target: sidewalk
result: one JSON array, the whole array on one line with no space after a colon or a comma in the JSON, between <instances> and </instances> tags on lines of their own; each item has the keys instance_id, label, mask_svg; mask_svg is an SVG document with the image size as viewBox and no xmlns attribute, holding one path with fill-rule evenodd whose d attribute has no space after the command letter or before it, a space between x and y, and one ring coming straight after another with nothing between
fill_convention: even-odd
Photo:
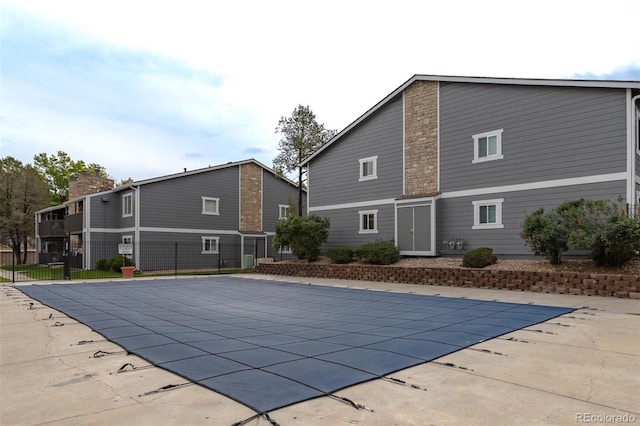
<instances>
[{"instance_id":1,"label":"sidewalk","mask_svg":"<svg viewBox=\"0 0 640 426\"><path fill-rule=\"evenodd\" d=\"M640 423L640 304L637 300L369 282L277 277L241 274L248 278L319 284L511 302L577 307L575 312L474 346L425 364L392 374L393 380L377 380L342 390L337 394L365 408L360 409L331 398L320 398L268 413L280 425L323 425L356 424L371 425L478 424L507 425L605 423ZM0 425L71 424L230 425L251 417L254 413L244 406L214 392L192 385L148 395L144 394L171 384L183 384L186 380L153 366L136 357L127 355L118 347L84 326L27 298L9 285L2 285L0 291ZM118 369L129 362L137 369L117 374ZM270 424L262 417L248 425ZM109 355L94 357L99 350Z\"/></svg>"}]
</instances>

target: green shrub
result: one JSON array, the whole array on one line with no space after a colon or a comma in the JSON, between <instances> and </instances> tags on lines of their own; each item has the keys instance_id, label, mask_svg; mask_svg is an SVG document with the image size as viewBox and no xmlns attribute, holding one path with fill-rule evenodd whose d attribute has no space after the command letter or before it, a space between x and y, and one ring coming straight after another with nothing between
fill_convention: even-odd
<instances>
[{"instance_id":1,"label":"green shrub","mask_svg":"<svg viewBox=\"0 0 640 426\"><path fill-rule=\"evenodd\" d=\"M620 266L624 264L635 257L635 252L640 249L640 223L632 218L617 215L613 215L592 234L590 245L590 256L596 266Z\"/></svg>"},{"instance_id":2,"label":"green shrub","mask_svg":"<svg viewBox=\"0 0 640 426\"><path fill-rule=\"evenodd\" d=\"M630 217L626 208L605 200L578 199L564 202L556 207L553 211L546 213L541 209L526 217L522 227L521 236L536 255L546 255L553 264L560 264L562 252L570 249L587 250L594 264L604 266L620 266L633 258L640 245L640 223Z\"/></svg>"},{"instance_id":3,"label":"green shrub","mask_svg":"<svg viewBox=\"0 0 640 426\"><path fill-rule=\"evenodd\" d=\"M556 265L561 263L561 254L569 249L570 228L566 220L559 214L554 211L545 213L543 209L539 209L525 218L520 235L531 248L535 255L546 256L552 264Z\"/></svg>"},{"instance_id":4,"label":"green shrub","mask_svg":"<svg viewBox=\"0 0 640 426\"><path fill-rule=\"evenodd\" d=\"M344 264L349 263L353 261L354 257L353 248L346 246L341 246L337 247L332 247L327 250L326 255L330 258L333 263Z\"/></svg>"},{"instance_id":5,"label":"green shrub","mask_svg":"<svg viewBox=\"0 0 640 426\"><path fill-rule=\"evenodd\" d=\"M463 258L463 266L471 268L483 268L489 265L497 263L497 257L493 253L493 249L486 247L481 247L476 249L471 250L466 253Z\"/></svg>"},{"instance_id":6,"label":"green shrub","mask_svg":"<svg viewBox=\"0 0 640 426\"><path fill-rule=\"evenodd\" d=\"M318 259L320 252L320 246L328 239L330 223L329 219L313 215L303 216L292 215L280 220L276 224L276 228L272 246L277 250L285 247L289 247L294 255L300 259L305 259L313 261Z\"/></svg>"},{"instance_id":7,"label":"green shrub","mask_svg":"<svg viewBox=\"0 0 640 426\"><path fill-rule=\"evenodd\" d=\"M96 270L107 271L121 272L121 266L134 266L132 260L126 257L122 256L117 256L107 259L100 259L96 260Z\"/></svg>"},{"instance_id":8,"label":"green shrub","mask_svg":"<svg viewBox=\"0 0 640 426\"><path fill-rule=\"evenodd\" d=\"M96 260L96 269L102 271L109 271L111 268L111 264L110 259L103 259L105 258Z\"/></svg>"},{"instance_id":9,"label":"green shrub","mask_svg":"<svg viewBox=\"0 0 640 426\"><path fill-rule=\"evenodd\" d=\"M381 265L387 265L396 263L400 257L399 250L393 242L379 241L380 242L367 243L353 249L354 257L363 262L368 264Z\"/></svg>"}]
</instances>

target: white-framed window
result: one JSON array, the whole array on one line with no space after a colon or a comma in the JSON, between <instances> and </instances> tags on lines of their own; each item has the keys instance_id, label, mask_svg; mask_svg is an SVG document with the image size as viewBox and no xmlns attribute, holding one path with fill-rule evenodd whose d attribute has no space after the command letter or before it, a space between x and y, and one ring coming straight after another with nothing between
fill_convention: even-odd
<instances>
[{"instance_id":1,"label":"white-framed window","mask_svg":"<svg viewBox=\"0 0 640 426\"><path fill-rule=\"evenodd\" d=\"M209 215L219 215L219 198L206 197L202 196L202 214Z\"/></svg>"},{"instance_id":2,"label":"white-framed window","mask_svg":"<svg viewBox=\"0 0 640 426\"><path fill-rule=\"evenodd\" d=\"M474 158L472 162L473 163L495 160L503 158L502 151L502 137L503 129L477 134L472 136L474 143Z\"/></svg>"},{"instance_id":3,"label":"white-framed window","mask_svg":"<svg viewBox=\"0 0 640 426\"><path fill-rule=\"evenodd\" d=\"M495 199L491 200L486 200L474 201L472 202L474 210L474 224L472 229L487 229L504 228L502 221L502 205L505 199Z\"/></svg>"},{"instance_id":4,"label":"white-framed window","mask_svg":"<svg viewBox=\"0 0 640 426\"><path fill-rule=\"evenodd\" d=\"M133 215L133 195L132 193L122 194L122 217L128 217Z\"/></svg>"},{"instance_id":5,"label":"white-framed window","mask_svg":"<svg viewBox=\"0 0 640 426\"><path fill-rule=\"evenodd\" d=\"M364 181L368 180L377 179L377 162L378 156L370 157L359 159L359 181Z\"/></svg>"},{"instance_id":6,"label":"white-framed window","mask_svg":"<svg viewBox=\"0 0 640 426\"><path fill-rule=\"evenodd\" d=\"M202 250L201 254L219 254L219 237L209 236L202 236Z\"/></svg>"},{"instance_id":7,"label":"white-framed window","mask_svg":"<svg viewBox=\"0 0 640 426\"><path fill-rule=\"evenodd\" d=\"M378 210L368 210L364 211L358 211L359 217L360 227L359 232L360 234L371 233L378 233L377 222L377 218Z\"/></svg>"},{"instance_id":8,"label":"white-framed window","mask_svg":"<svg viewBox=\"0 0 640 426\"><path fill-rule=\"evenodd\" d=\"M289 206L280 204L279 207L279 219L283 219L286 218L289 210Z\"/></svg>"}]
</instances>

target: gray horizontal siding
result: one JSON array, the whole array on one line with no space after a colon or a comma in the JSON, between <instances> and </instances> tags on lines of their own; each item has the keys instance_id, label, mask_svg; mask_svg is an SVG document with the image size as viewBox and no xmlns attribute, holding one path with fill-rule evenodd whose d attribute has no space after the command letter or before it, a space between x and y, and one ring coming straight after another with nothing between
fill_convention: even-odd
<instances>
[{"instance_id":1,"label":"gray horizontal siding","mask_svg":"<svg viewBox=\"0 0 640 426\"><path fill-rule=\"evenodd\" d=\"M143 185L139 187L140 195L140 226L145 227L174 228L212 229L238 230L239 224L239 203L238 199L239 189L238 167L227 168ZM202 215L202 196L208 197L219 198L219 209L220 215Z\"/></svg>"},{"instance_id":2,"label":"gray horizontal siding","mask_svg":"<svg viewBox=\"0 0 640 426\"><path fill-rule=\"evenodd\" d=\"M442 192L484 187L621 172L626 169L626 144L625 91L615 89L542 87L446 83L440 84L440 167ZM502 128L502 152L504 159L473 164L473 135Z\"/></svg>"},{"instance_id":3,"label":"gray horizontal siding","mask_svg":"<svg viewBox=\"0 0 640 426\"><path fill-rule=\"evenodd\" d=\"M298 193L297 188L286 181L277 177L272 174L265 171L263 175L263 231L268 232L275 232L275 224L279 218L279 205L288 205L291 198L297 206ZM303 192L303 208L306 208L306 193Z\"/></svg>"},{"instance_id":4,"label":"gray horizontal siding","mask_svg":"<svg viewBox=\"0 0 640 426\"><path fill-rule=\"evenodd\" d=\"M539 208L543 208L548 211L565 201L583 198L617 200L619 196L624 197L626 185L624 181L603 183L505 193L441 199L436 202L437 214L437 225L436 244L439 254L443 255L460 254L474 248L485 246L492 248L495 254L513 256L532 256L531 252L519 235L522 224L527 215L532 213ZM500 229L472 230L474 221L472 201L495 199L504 198L502 215L504 228ZM458 250L450 251L443 248L442 242L453 238L463 238L466 244L463 251Z\"/></svg>"},{"instance_id":5,"label":"gray horizontal siding","mask_svg":"<svg viewBox=\"0 0 640 426\"><path fill-rule=\"evenodd\" d=\"M219 257L225 267L239 268L241 264L240 235L232 235L216 234L215 232L197 233L141 232L140 237L142 243L135 246L139 251L140 264L137 266L142 270L173 269L177 257L178 268L197 267L216 269ZM203 236L219 237L220 251L221 255L201 253L202 241Z\"/></svg>"},{"instance_id":6,"label":"gray horizontal siding","mask_svg":"<svg viewBox=\"0 0 640 426\"><path fill-rule=\"evenodd\" d=\"M121 194L117 193L107 193L103 195L91 197L89 201L90 205L89 209L90 213L90 221L89 226L93 228L114 229L124 227L123 222L129 222L129 226L133 226L133 218L122 218L122 209ZM85 207L85 213L87 210ZM130 219L125 221L124 219Z\"/></svg>"},{"instance_id":7,"label":"gray horizontal siding","mask_svg":"<svg viewBox=\"0 0 640 426\"><path fill-rule=\"evenodd\" d=\"M398 98L386 105L334 144L309 164L309 203L310 207L346 203L396 197L402 195L403 123L402 99ZM359 159L378 155L377 166L378 179L359 182Z\"/></svg>"},{"instance_id":8,"label":"gray horizontal siding","mask_svg":"<svg viewBox=\"0 0 640 426\"><path fill-rule=\"evenodd\" d=\"M84 256L87 256L89 269L95 269L95 262L99 259L107 259L112 258L118 255L118 244L121 243L122 234L116 233L90 232L85 238L83 245L83 250Z\"/></svg>"},{"instance_id":9,"label":"gray horizontal siding","mask_svg":"<svg viewBox=\"0 0 640 426\"><path fill-rule=\"evenodd\" d=\"M390 241L395 240L395 209L394 205L376 206L330 210L315 212L313 214L330 219L330 229L328 241L323 247L323 249L334 246L354 246L369 242L374 242L379 240ZM366 210L375 210L378 209L378 233L368 234L359 234L360 224L360 218L358 212Z\"/></svg>"}]
</instances>

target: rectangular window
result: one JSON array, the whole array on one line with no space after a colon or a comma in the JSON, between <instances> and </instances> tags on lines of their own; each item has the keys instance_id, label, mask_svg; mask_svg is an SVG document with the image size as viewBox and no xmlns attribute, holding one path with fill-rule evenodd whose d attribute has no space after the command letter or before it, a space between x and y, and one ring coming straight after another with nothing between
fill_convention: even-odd
<instances>
[{"instance_id":1,"label":"rectangular window","mask_svg":"<svg viewBox=\"0 0 640 426\"><path fill-rule=\"evenodd\" d=\"M286 218L288 213L289 207L288 205L279 205L279 219L283 219Z\"/></svg>"},{"instance_id":2,"label":"rectangular window","mask_svg":"<svg viewBox=\"0 0 640 426\"><path fill-rule=\"evenodd\" d=\"M132 216L132 208L133 200L132 193L127 193L129 194L124 194L122 197L122 215L123 217L127 217Z\"/></svg>"},{"instance_id":3,"label":"rectangular window","mask_svg":"<svg viewBox=\"0 0 640 426\"><path fill-rule=\"evenodd\" d=\"M202 214L211 215L219 215L219 198L204 197L203 195L202 200Z\"/></svg>"},{"instance_id":4,"label":"rectangular window","mask_svg":"<svg viewBox=\"0 0 640 426\"><path fill-rule=\"evenodd\" d=\"M373 156L375 157L370 157L359 160L359 164L360 172L359 181L364 181L368 180L377 179L377 156Z\"/></svg>"},{"instance_id":5,"label":"rectangular window","mask_svg":"<svg viewBox=\"0 0 640 426\"><path fill-rule=\"evenodd\" d=\"M505 199L496 199L492 200L473 201L472 203L474 208L474 224L472 229L487 229L504 228L502 221L502 204Z\"/></svg>"},{"instance_id":6,"label":"rectangular window","mask_svg":"<svg viewBox=\"0 0 640 426\"><path fill-rule=\"evenodd\" d=\"M203 236L202 239L202 254L219 254L219 237Z\"/></svg>"},{"instance_id":7,"label":"rectangular window","mask_svg":"<svg viewBox=\"0 0 640 426\"><path fill-rule=\"evenodd\" d=\"M496 224L496 205L483 205L479 206L480 212L479 211L480 217L479 224Z\"/></svg>"},{"instance_id":8,"label":"rectangular window","mask_svg":"<svg viewBox=\"0 0 640 426\"><path fill-rule=\"evenodd\" d=\"M359 232L360 234L369 233L378 233L377 224L377 216L378 210L369 210L367 211L359 211L360 223L360 227Z\"/></svg>"},{"instance_id":9,"label":"rectangular window","mask_svg":"<svg viewBox=\"0 0 640 426\"><path fill-rule=\"evenodd\" d=\"M493 131L474 135L472 137L474 141L474 156L473 163L495 160L503 158L502 151L502 135L503 129Z\"/></svg>"}]
</instances>

